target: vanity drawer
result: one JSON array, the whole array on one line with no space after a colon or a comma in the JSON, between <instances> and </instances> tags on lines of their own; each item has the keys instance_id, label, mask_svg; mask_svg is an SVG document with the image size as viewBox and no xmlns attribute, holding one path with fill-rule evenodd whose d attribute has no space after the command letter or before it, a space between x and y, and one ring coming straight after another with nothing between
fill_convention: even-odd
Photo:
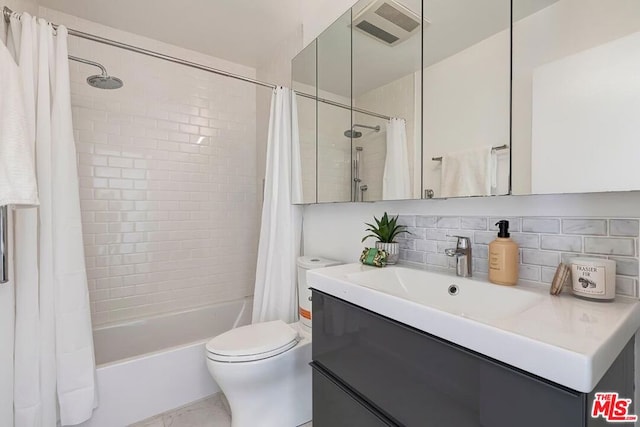
<instances>
[{"instance_id":1,"label":"vanity drawer","mask_svg":"<svg viewBox=\"0 0 640 427\"><path fill-rule=\"evenodd\" d=\"M312 363L313 373L313 426L342 427L379 427L398 426L373 408L365 401L353 393L333 378L321 368Z\"/></svg>"},{"instance_id":2,"label":"vanity drawer","mask_svg":"<svg viewBox=\"0 0 640 427\"><path fill-rule=\"evenodd\" d=\"M580 427L588 424L585 417L586 395L565 388L484 357L478 354L331 296L314 290L313 299L313 361L328 372L400 424L405 426L506 427ZM314 399L321 398L314 388ZM318 427L331 426L318 423Z\"/></svg>"}]
</instances>

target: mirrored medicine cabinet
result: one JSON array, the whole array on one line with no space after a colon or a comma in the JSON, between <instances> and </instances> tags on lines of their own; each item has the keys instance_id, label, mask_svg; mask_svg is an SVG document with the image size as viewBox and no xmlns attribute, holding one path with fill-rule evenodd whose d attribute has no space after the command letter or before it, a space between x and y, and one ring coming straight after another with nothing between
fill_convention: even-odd
<instances>
[{"instance_id":1,"label":"mirrored medicine cabinet","mask_svg":"<svg viewBox=\"0 0 640 427\"><path fill-rule=\"evenodd\" d=\"M300 190L294 196L295 203L358 202L413 199L627 190L640 189L640 173L634 165L640 157L640 144L635 143L640 133L640 5L637 0L484 0L360 0L292 60L292 87L295 94L299 149Z\"/></svg>"}]
</instances>

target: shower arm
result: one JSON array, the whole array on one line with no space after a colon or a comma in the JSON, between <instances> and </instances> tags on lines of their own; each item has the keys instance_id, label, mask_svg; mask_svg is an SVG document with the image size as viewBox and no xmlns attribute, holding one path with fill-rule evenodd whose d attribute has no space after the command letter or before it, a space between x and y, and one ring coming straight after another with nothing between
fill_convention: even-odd
<instances>
[{"instance_id":1,"label":"shower arm","mask_svg":"<svg viewBox=\"0 0 640 427\"><path fill-rule=\"evenodd\" d=\"M374 132L379 132L381 128L380 127L379 125L375 126L366 125L358 124L354 124L351 129L353 130L354 129L357 127L369 129L376 131Z\"/></svg>"},{"instance_id":2,"label":"shower arm","mask_svg":"<svg viewBox=\"0 0 640 427\"><path fill-rule=\"evenodd\" d=\"M70 61L71 60L89 65L91 65L97 67L101 70L102 76L108 76L107 72L105 67L98 63L93 61L82 58L77 57L70 55L68 57Z\"/></svg>"}]
</instances>

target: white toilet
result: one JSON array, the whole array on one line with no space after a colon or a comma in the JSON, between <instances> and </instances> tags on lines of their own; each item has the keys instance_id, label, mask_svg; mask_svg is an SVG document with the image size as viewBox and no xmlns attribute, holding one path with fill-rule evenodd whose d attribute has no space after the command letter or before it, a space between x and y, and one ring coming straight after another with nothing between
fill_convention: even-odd
<instances>
[{"instance_id":1,"label":"white toilet","mask_svg":"<svg viewBox=\"0 0 640 427\"><path fill-rule=\"evenodd\" d=\"M208 369L228 400L232 415L232 427L294 427L310 421L312 417L312 391L310 363L312 359L311 350L311 293L306 282L306 270L340 264L336 261L315 257L301 257L297 259L299 312L300 318L299 322L289 324L279 321L264 322L236 328L213 338L206 345Z\"/></svg>"}]
</instances>

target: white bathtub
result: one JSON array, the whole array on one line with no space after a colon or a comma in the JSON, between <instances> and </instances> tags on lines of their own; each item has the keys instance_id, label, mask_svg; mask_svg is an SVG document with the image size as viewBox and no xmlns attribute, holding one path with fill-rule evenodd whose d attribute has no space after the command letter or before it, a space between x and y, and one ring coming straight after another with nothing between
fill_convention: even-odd
<instances>
[{"instance_id":1,"label":"white bathtub","mask_svg":"<svg viewBox=\"0 0 640 427\"><path fill-rule=\"evenodd\" d=\"M236 327L250 323L252 300L248 298L183 312L94 329L94 343L96 356L99 405L91 419L80 426L86 427L122 427L216 393L220 390L207 371L204 345L209 338Z\"/></svg>"}]
</instances>

